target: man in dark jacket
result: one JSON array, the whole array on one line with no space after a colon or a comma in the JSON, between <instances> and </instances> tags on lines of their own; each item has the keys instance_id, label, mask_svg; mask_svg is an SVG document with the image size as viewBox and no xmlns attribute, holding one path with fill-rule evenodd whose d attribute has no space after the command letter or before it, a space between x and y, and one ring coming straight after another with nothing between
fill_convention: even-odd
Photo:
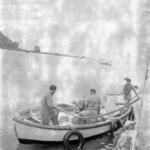
<instances>
[{"instance_id":1,"label":"man in dark jacket","mask_svg":"<svg viewBox=\"0 0 150 150\"><path fill-rule=\"evenodd\" d=\"M41 122L46 125L48 125L51 120L53 124L56 125L58 124L57 117L57 111L56 113L53 101L53 96L57 88L55 85L51 85L50 87L49 85L49 90L44 96L41 101L41 113L40 111L41 118Z\"/></svg>"}]
</instances>

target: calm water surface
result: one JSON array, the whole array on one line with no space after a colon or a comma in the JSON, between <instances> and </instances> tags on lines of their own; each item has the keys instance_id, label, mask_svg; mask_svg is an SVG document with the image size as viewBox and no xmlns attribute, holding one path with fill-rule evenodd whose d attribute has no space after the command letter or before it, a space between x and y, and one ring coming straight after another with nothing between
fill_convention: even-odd
<instances>
[{"instance_id":1,"label":"calm water surface","mask_svg":"<svg viewBox=\"0 0 150 150\"><path fill-rule=\"evenodd\" d=\"M19 143L16 138L14 131L12 119L14 114L10 112L7 112L7 110L4 110L1 116L1 120L0 121L2 124L1 123L0 135L1 141L0 150L64 150L63 144L61 143L57 144L53 143L49 144L19 144ZM107 143L112 143L112 137L108 134L104 134L106 135L100 135L93 138L88 139L85 144L84 146L85 150L98 150L102 148L104 148L104 143L109 144Z\"/></svg>"}]
</instances>

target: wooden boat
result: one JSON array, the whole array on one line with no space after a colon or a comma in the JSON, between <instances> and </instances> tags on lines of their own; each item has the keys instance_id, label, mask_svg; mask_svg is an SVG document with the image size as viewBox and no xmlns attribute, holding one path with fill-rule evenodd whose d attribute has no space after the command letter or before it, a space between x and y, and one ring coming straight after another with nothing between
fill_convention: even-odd
<instances>
[{"instance_id":1,"label":"wooden boat","mask_svg":"<svg viewBox=\"0 0 150 150\"><path fill-rule=\"evenodd\" d=\"M53 124L48 125L44 125L40 123L30 116L31 109L34 114L35 114L40 111L40 107L35 107L21 112L20 112L17 117L13 118L15 131L17 139L21 142L59 142L63 141L64 135L69 131L73 129L77 130L81 132L84 138L88 138L94 136L108 132L110 132L112 129L112 124L114 121L115 120L120 120L121 122L125 122L128 118L132 110L132 108L131 107L123 113L122 114L118 111L113 117L109 118L107 114L107 119L105 119L105 121L100 120L95 123L89 124L75 125L71 124L63 125L51 125ZM71 139L72 140L76 139L75 138L75 137Z\"/></svg>"}]
</instances>

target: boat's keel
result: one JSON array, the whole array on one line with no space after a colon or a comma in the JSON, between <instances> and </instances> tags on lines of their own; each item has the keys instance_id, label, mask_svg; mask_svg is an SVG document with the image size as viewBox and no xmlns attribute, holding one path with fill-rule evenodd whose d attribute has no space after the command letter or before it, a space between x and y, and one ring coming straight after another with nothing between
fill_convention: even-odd
<instances>
[{"instance_id":1,"label":"boat's keel","mask_svg":"<svg viewBox=\"0 0 150 150\"><path fill-rule=\"evenodd\" d=\"M54 142L50 141L44 141L36 140L22 139L18 139L19 143L22 144L59 144L57 143L61 144L63 142L59 141L52 141Z\"/></svg>"}]
</instances>

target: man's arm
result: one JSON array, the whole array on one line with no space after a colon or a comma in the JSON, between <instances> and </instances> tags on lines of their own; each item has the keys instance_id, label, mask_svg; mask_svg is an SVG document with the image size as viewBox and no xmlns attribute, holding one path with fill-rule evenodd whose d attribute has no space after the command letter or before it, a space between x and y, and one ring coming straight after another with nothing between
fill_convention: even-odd
<instances>
[{"instance_id":1,"label":"man's arm","mask_svg":"<svg viewBox=\"0 0 150 150\"><path fill-rule=\"evenodd\" d=\"M45 100L47 100L47 105L48 103L49 108L54 110L58 113L60 110L61 109L57 107L57 106L53 101L52 97L51 96Z\"/></svg>"},{"instance_id":2,"label":"man's arm","mask_svg":"<svg viewBox=\"0 0 150 150\"><path fill-rule=\"evenodd\" d=\"M114 103L117 105L125 105L125 103Z\"/></svg>"},{"instance_id":3,"label":"man's arm","mask_svg":"<svg viewBox=\"0 0 150 150\"><path fill-rule=\"evenodd\" d=\"M123 87L121 94L122 95L124 95L125 94L125 90L127 85L125 84Z\"/></svg>"},{"instance_id":4,"label":"man's arm","mask_svg":"<svg viewBox=\"0 0 150 150\"><path fill-rule=\"evenodd\" d=\"M46 101L48 106L52 109L54 104L53 105L53 100L51 95L50 97L49 93L47 96L46 94Z\"/></svg>"},{"instance_id":5,"label":"man's arm","mask_svg":"<svg viewBox=\"0 0 150 150\"><path fill-rule=\"evenodd\" d=\"M130 86L132 86L132 90L133 90L136 96L138 96L138 95L133 85Z\"/></svg>"},{"instance_id":6,"label":"man's arm","mask_svg":"<svg viewBox=\"0 0 150 150\"><path fill-rule=\"evenodd\" d=\"M101 104L102 106L101 99L99 96L97 103L98 101L97 106L98 104L98 113L100 113L101 109Z\"/></svg>"}]
</instances>

